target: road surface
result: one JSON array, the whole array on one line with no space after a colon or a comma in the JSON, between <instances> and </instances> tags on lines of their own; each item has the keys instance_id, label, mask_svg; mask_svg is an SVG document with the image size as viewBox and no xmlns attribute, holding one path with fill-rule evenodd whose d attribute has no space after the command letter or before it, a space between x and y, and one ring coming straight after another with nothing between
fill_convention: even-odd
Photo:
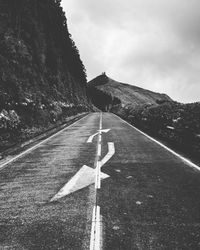
<instances>
[{"instance_id":1,"label":"road surface","mask_svg":"<svg viewBox=\"0 0 200 250\"><path fill-rule=\"evenodd\" d=\"M84 249L129 250L200 249L200 176L198 167L189 164L114 115L109 113L92 113L70 126L13 161L6 165L0 165L0 249L11 250L43 250Z\"/></svg>"}]
</instances>

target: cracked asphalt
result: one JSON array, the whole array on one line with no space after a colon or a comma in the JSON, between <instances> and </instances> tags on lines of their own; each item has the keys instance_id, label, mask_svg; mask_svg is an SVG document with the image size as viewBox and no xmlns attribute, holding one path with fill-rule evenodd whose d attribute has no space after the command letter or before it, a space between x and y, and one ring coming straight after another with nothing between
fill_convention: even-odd
<instances>
[{"instance_id":1,"label":"cracked asphalt","mask_svg":"<svg viewBox=\"0 0 200 250\"><path fill-rule=\"evenodd\" d=\"M111 177L102 181L99 196L99 203L103 220L103 245L105 250L146 250L150 249L157 250L167 249L171 250L200 249L200 175L198 171L190 167L180 159L143 135L114 115L109 113L103 113L103 129L112 129L107 133L102 135L102 157L106 155L108 150L107 142L114 142L115 148L115 155L100 169ZM94 168L97 136L91 144L86 143L89 136L97 132L99 125L99 113L92 113L77 122L59 134L42 144L32 151L10 164L0 171L0 249L11 250L28 250L89 249L92 218L92 211L95 201L95 190L93 184L64 197L55 202L50 202L51 198L74 176L83 165Z\"/></svg>"}]
</instances>

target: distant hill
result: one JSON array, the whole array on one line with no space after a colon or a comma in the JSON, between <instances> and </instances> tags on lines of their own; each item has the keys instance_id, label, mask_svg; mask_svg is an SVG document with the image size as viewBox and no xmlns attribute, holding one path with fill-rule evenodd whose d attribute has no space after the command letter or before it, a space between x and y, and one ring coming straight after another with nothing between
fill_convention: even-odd
<instances>
[{"instance_id":1,"label":"distant hill","mask_svg":"<svg viewBox=\"0 0 200 250\"><path fill-rule=\"evenodd\" d=\"M101 109L105 110L112 109L114 106L119 105L123 107L127 105L131 105L133 107L148 105L158 105L166 102L173 101L170 97L165 94L158 93L132 85L116 81L110 78L104 73L102 75L98 76L89 82L88 83L88 91L94 105Z\"/></svg>"}]
</instances>

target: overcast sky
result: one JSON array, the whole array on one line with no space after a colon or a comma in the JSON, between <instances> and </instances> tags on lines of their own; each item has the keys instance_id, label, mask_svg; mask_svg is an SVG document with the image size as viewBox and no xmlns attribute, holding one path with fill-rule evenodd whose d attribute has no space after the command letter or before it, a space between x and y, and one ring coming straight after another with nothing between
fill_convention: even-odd
<instances>
[{"instance_id":1,"label":"overcast sky","mask_svg":"<svg viewBox=\"0 0 200 250\"><path fill-rule=\"evenodd\" d=\"M62 0L64 9L67 17L69 30L79 50L83 62L87 71L88 81L105 71L108 76L116 80L149 89L157 92L166 93L175 100L183 102L187 102L200 101L200 0Z\"/></svg>"}]
</instances>

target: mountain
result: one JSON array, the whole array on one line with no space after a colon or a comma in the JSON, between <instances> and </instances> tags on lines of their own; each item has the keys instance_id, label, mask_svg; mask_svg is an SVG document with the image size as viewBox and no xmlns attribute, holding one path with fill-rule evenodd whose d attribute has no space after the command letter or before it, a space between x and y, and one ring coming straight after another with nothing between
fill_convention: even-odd
<instances>
[{"instance_id":1,"label":"mountain","mask_svg":"<svg viewBox=\"0 0 200 250\"><path fill-rule=\"evenodd\" d=\"M98 76L89 82L88 83L88 92L94 105L99 108L103 110L112 110L114 107L119 106L123 107L127 105L131 105L134 108L145 105L158 105L164 102L173 101L170 97L165 94L156 93L149 90L128 84L119 82L114 80L110 78L104 73L102 75Z\"/></svg>"}]
</instances>

